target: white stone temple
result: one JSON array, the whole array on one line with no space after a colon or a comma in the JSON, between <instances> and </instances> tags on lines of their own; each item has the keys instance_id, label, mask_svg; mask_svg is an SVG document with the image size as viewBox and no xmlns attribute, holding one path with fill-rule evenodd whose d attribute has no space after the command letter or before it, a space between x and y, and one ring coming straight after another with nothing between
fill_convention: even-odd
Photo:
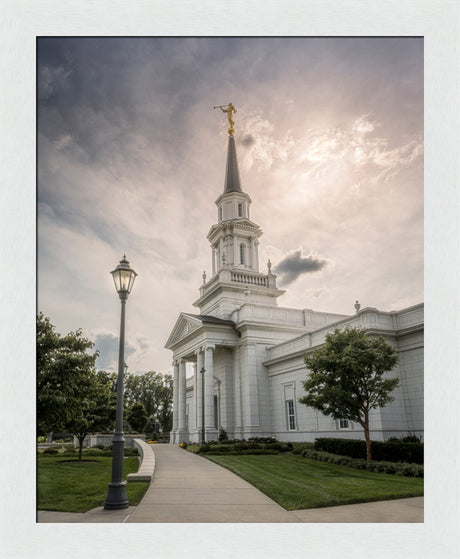
<instances>
[{"instance_id":1,"label":"white stone temple","mask_svg":"<svg viewBox=\"0 0 460 559\"><path fill-rule=\"evenodd\" d=\"M402 310L386 312L355 305L357 312L351 316L277 306L277 298L285 292L278 289L269 261L266 273L260 271L258 251L261 228L250 219L251 198L241 188L233 129L231 125L229 138L224 190L217 200L217 223L211 226L207 237L211 245L212 275L208 281L204 273L198 299L193 304L197 309L197 314L181 313L165 346L173 352L174 382L172 443L217 440L219 429L224 428L229 437L245 439L255 436L274 436L283 441L312 441L318 437L364 438L361 426L345 420L334 420L298 402L304 394L302 382L307 376L303 355L324 343L326 334L347 326L365 328L370 335L381 335L398 350L399 364L389 375L399 377L400 385L394 392L395 400L385 408L371 411L371 438L376 441L412 433L423 438L423 336L424 330L423 303Z\"/></svg>"}]
</instances>

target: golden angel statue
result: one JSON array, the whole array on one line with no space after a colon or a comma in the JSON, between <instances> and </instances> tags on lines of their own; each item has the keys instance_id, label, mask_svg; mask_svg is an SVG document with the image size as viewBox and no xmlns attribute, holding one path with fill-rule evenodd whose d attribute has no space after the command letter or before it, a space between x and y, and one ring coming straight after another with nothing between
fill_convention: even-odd
<instances>
[{"instance_id":1,"label":"golden angel statue","mask_svg":"<svg viewBox=\"0 0 460 559\"><path fill-rule=\"evenodd\" d=\"M231 102L226 106L217 106L213 107L214 109L219 108L225 113L227 114L228 122L229 120L230 127L228 130L229 134L232 135L234 134L234 128L233 113L237 113L236 109L232 103Z\"/></svg>"}]
</instances>

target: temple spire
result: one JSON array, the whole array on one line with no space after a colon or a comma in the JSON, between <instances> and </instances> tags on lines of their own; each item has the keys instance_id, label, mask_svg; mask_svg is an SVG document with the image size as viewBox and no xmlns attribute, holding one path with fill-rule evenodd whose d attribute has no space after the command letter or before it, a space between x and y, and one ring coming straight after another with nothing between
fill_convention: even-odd
<instances>
[{"instance_id":1,"label":"temple spire","mask_svg":"<svg viewBox=\"0 0 460 559\"><path fill-rule=\"evenodd\" d=\"M228 142L228 149L226 170L225 179L224 189L224 193L237 192L242 192L239 172L236 152L235 141L234 136L230 134Z\"/></svg>"},{"instance_id":2,"label":"temple spire","mask_svg":"<svg viewBox=\"0 0 460 559\"><path fill-rule=\"evenodd\" d=\"M234 136L234 128L235 124L233 118L233 114L237 112L237 110L231 102L225 106L215 106L214 109L220 108L227 116L229 124L229 128L228 131L229 135L228 150L226 171L224 189L224 194L234 192L242 192L239 172L237 160Z\"/></svg>"}]
</instances>

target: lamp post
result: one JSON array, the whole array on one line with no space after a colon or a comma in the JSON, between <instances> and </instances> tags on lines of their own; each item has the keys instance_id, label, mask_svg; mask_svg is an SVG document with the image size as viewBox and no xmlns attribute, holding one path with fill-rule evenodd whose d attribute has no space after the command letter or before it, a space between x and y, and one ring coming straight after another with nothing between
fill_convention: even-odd
<instances>
[{"instance_id":1,"label":"lamp post","mask_svg":"<svg viewBox=\"0 0 460 559\"><path fill-rule=\"evenodd\" d=\"M201 380L202 386L201 395L203 396L201 397L202 403L202 431L201 444L205 444L205 411L204 390L204 379L205 367L201 368L200 372L202 376Z\"/></svg>"},{"instance_id":2,"label":"lamp post","mask_svg":"<svg viewBox=\"0 0 460 559\"><path fill-rule=\"evenodd\" d=\"M125 363L124 358L125 332L125 310L127 298L131 291L137 274L134 270L130 267L125 255L113 272L111 272L121 303L121 313L119 347L119 353L117 387L117 401L115 431L113 441L112 464L112 480L108 485L108 490L104 506L105 510L123 509L129 506L126 490L126 483L123 479L124 446L125 440L123 434L123 380Z\"/></svg>"}]
</instances>

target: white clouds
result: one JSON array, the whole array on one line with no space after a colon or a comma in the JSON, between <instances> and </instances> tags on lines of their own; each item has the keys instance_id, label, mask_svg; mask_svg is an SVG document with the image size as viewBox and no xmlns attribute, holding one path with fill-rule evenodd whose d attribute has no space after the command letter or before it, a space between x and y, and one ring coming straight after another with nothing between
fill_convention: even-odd
<instances>
[{"instance_id":1,"label":"white clouds","mask_svg":"<svg viewBox=\"0 0 460 559\"><path fill-rule=\"evenodd\" d=\"M275 126L266 119L264 119L259 115L254 115L250 116L243 116L239 125L243 142L249 147L242 154L242 169L248 171L255 165L258 170L267 171L276 160L285 161L293 150L294 144L290 131L280 138L275 132ZM251 142L245 141L245 138L251 138Z\"/></svg>"},{"instance_id":2,"label":"white clouds","mask_svg":"<svg viewBox=\"0 0 460 559\"><path fill-rule=\"evenodd\" d=\"M65 134L60 137L56 143L56 149L59 150L63 149L70 145L72 142L72 138L71 134Z\"/></svg>"}]
</instances>

